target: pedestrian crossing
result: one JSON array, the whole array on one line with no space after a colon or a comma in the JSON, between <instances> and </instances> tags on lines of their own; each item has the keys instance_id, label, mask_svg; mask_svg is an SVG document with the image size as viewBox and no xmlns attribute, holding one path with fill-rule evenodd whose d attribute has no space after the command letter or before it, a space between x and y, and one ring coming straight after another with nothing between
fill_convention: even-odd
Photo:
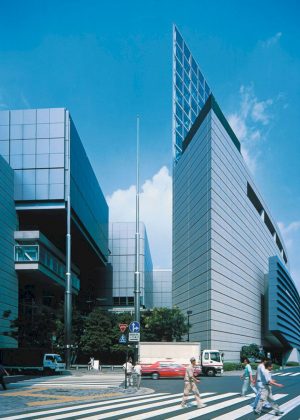
<instances>
[{"instance_id":1,"label":"pedestrian crossing","mask_svg":"<svg viewBox=\"0 0 300 420\"><path fill-rule=\"evenodd\" d=\"M187 420L196 419L200 417L205 419L224 420L247 419L253 410L251 404L254 398L254 394L249 394L242 398L238 393L232 392L217 393L215 392L207 392L200 395L205 406L199 410L195 404L194 397L190 396L188 400L188 407L182 408L180 404L182 397L182 393L173 394L169 393L160 393L135 396L129 396L122 398L116 398L98 402L92 402L73 405L57 408L42 409L15 414L7 415L3 418L7 420L48 420L77 419L102 420L106 419L117 420L117 419L144 420L151 418L151 420ZM285 413L282 417L289 413L291 414L300 404L300 396L291 399L287 393L278 393L274 395L274 399L280 404L281 408ZM271 410L269 414L262 415L260 418L265 420L274 419L274 414Z\"/></svg>"},{"instance_id":2,"label":"pedestrian crossing","mask_svg":"<svg viewBox=\"0 0 300 420\"><path fill-rule=\"evenodd\" d=\"M300 372L295 372L297 373L293 372L283 373L278 372L280 373L272 373L272 377L275 376L282 376L280 377L288 376L292 377L299 376L300 374Z\"/></svg>"},{"instance_id":3,"label":"pedestrian crossing","mask_svg":"<svg viewBox=\"0 0 300 420\"><path fill-rule=\"evenodd\" d=\"M27 386L36 387L45 386L49 388L108 388L119 387L124 381L124 375L120 374L114 375L101 375L97 376L93 375L86 375L83 377L77 376L67 376L52 378L42 378L30 379L21 381L11 384L15 388Z\"/></svg>"}]
</instances>

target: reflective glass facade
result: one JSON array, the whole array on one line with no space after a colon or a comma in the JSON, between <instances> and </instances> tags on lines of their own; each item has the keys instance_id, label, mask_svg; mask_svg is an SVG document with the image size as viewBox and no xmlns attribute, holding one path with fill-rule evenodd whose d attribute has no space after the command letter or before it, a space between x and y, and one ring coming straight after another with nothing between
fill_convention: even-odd
<instances>
[{"instance_id":1,"label":"reflective glass facade","mask_svg":"<svg viewBox=\"0 0 300 420\"><path fill-rule=\"evenodd\" d=\"M15 200L64 200L65 166L65 141L68 130L68 122L66 118L66 110L62 108L48 109L39 109L4 111L0 111L0 152L6 160L15 171Z\"/></svg>"},{"instance_id":2,"label":"reflective glass facade","mask_svg":"<svg viewBox=\"0 0 300 420\"><path fill-rule=\"evenodd\" d=\"M14 197L17 203L17 209L26 202L27 209L32 203L32 209L36 208L38 203L46 208L55 206L64 208L68 189L68 164L70 148L71 175L71 204L74 214L80 221L81 226L85 231L102 256L103 262L107 261L108 249L108 208L107 204L68 110L64 108L46 108L23 110L0 111L0 153L14 170Z\"/></svg>"},{"instance_id":3,"label":"reflective glass facade","mask_svg":"<svg viewBox=\"0 0 300 420\"><path fill-rule=\"evenodd\" d=\"M165 307L172 308L172 269L153 269L153 307Z\"/></svg>"},{"instance_id":4,"label":"reflective glass facade","mask_svg":"<svg viewBox=\"0 0 300 420\"><path fill-rule=\"evenodd\" d=\"M173 139L173 149L174 161L176 164L182 153L182 143L195 120L211 92L209 86L191 52L178 30L174 24L173 29L173 131L172 135Z\"/></svg>"},{"instance_id":5,"label":"reflective glass facade","mask_svg":"<svg viewBox=\"0 0 300 420\"><path fill-rule=\"evenodd\" d=\"M111 253L108 259L112 265L113 273L113 307L119 307L134 306L134 283L135 261L135 238L136 228L134 222L115 222L110 224L109 246ZM153 268L146 230L144 224L140 222L140 273L141 303L142 307L152 308L152 272Z\"/></svg>"}]
</instances>

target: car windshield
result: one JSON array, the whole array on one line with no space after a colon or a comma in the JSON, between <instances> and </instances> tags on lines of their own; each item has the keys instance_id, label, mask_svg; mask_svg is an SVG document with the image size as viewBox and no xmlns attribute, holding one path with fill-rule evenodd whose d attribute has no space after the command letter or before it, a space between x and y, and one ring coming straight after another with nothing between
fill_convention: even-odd
<instances>
[{"instance_id":1,"label":"car windshield","mask_svg":"<svg viewBox=\"0 0 300 420\"><path fill-rule=\"evenodd\" d=\"M57 355L53 356L55 357L56 362L61 363L62 361L62 360L61 356Z\"/></svg>"},{"instance_id":2,"label":"car windshield","mask_svg":"<svg viewBox=\"0 0 300 420\"><path fill-rule=\"evenodd\" d=\"M220 362L221 361L220 358L220 353L218 352L211 352L210 355L211 360L216 362Z\"/></svg>"}]
</instances>

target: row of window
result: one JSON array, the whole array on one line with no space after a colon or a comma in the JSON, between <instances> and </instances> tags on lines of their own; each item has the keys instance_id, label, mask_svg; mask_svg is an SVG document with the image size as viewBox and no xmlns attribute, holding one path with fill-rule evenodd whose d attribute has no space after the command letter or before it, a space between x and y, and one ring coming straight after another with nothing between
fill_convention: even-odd
<instances>
[{"instance_id":1,"label":"row of window","mask_svg":"<svg viewBox=\"0 0 300 420\"><path fill-rule=\"evenodd\" d=\"M0 141L4 140L27 139L44 138L48 138L65 137L65 123L55 123L53 124L30 124L22 125L24 124L16 125L4 126L0 126Z\"/></svg>"},{"instance_id":2,"label":"row of window","mask_svg":"<svg viewBox=\"0 0 300 420\"><path fill-rule=\"evenodd\" d=\"M249 199L261 217L268 229L271 234L274 238L278 248L282 255L285 262L286 264L287 262L287 258L280 240L278 235L272 222L270 218L266 212L262 204L253 189L247 181L247 195Z\"/></svg>"},{"instance_id":3,"label":"row of window","mask_svg":"<svg viewBox=\"0 0 300 420\"><path fill-rule=\"evenodd\" d=\"M65 118L65 108L47 108L45 109L27 109L23 110L3 111L0 112L0 125L19 124L24 124L47 123L59 123L64 122Z\"/></svg>"}]
</instances>

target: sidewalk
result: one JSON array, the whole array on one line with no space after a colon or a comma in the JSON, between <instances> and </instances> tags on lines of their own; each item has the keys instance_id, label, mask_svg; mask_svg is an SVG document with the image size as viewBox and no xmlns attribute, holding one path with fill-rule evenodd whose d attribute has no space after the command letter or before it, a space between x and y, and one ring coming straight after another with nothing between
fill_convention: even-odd
<instances>
[{"instance_id":1,"label":"sidewalk","mask_svg":"<svg viewBox=\"0 0 300 420\"><path fill-rule=\"evenodd\" d=\"M120 398L153 393L154 390L142 387L139 391L131 387L126 389L122 386L113 386L101 388L97 387L97 382L101 383L105 383L105 377L114 377L118 375L112 374L108 375L104 373L87 371L85 372L72 371L67 375L54 376L31 379L27 376L25 382L19 382L7 383L7 391L0 390L0 416L18 413L30 410L34 407L39 408L46 408L73 405L77 403L94 402L115 398ZM123 375L119 375L121 384ZM39 382L42 382L40 386Z\"/></svg>"}]
</instances>

